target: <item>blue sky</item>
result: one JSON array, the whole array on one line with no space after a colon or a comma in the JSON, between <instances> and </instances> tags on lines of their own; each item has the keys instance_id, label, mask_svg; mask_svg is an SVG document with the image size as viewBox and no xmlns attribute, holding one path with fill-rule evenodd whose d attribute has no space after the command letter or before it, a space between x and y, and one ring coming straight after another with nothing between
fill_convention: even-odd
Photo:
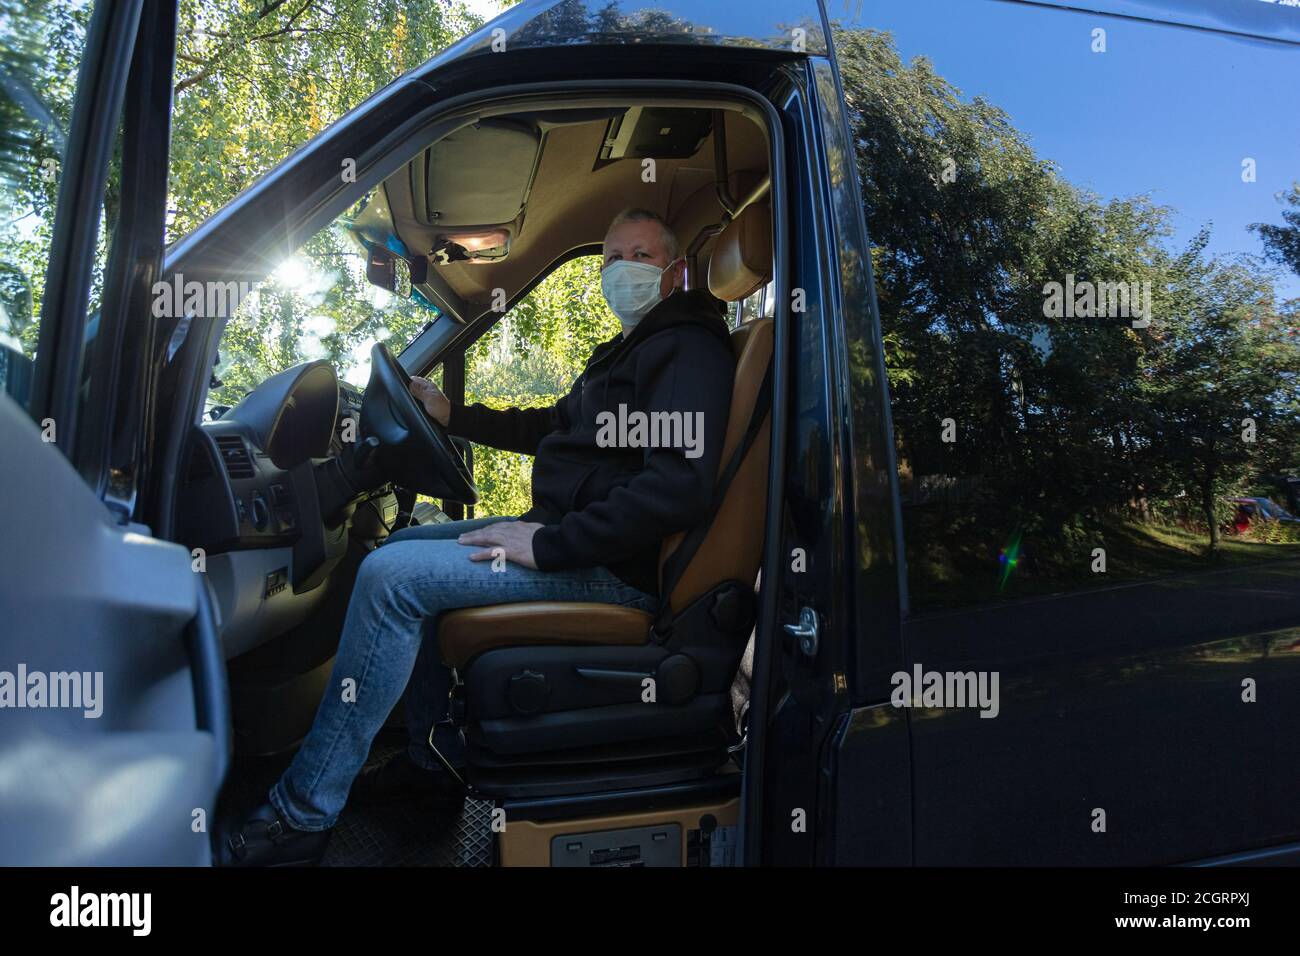
<instances>
[{"instance_id":1,"label":"blue sky","mask_svg":"<svg viewBox=\"0 0 1300 956\"><path fill-rule=\"evenodd\" d=\"M1174 242L1181 245L1205 222L1213 222L1211 252L1261 252L1259 239L1245 228L1253 222L1281 223L1281 206L1273 196L1300 178L1300 47L1230 37L1191 30L986 0L866 0L856 24L892 32L905 61L922 54L968 98L980 94L1005 110L1041 156L1057 161L1066 179L1108 197L1150 192L1155 201L1176 208ZM1300 296L1300 277L1287 272L1277 286L1284 296ZM1107 30L1107 53L1092 53L1092 30L1099 26ZM1256 160L1257 182L1242 182L1242 160ZM1279 16L1300 18L1300 9L1276 7Z\"/></svg>"},{"instance_id":2,"label":"blue sky","mask_svg":"<svg viewBox=\"0 0 1300 956\"><path fill-rule=\"evenodd\" d=\"M503 8L503 4L498 0L461 0L470 10L480 16L485 20L491 20L501 12Z\"/></svg>"}]
</instances>

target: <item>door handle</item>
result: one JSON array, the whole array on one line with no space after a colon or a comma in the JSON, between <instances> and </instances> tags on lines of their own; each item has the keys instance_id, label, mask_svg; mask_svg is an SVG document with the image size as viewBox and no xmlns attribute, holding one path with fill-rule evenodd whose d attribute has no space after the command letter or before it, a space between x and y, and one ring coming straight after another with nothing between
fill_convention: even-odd
<instances>
[{"instance_id":1,"label":"door handle","mask_svg":"<svg viewBox=\"0 0 1300 956\"><path fill-rule=\"evenodd\" d=\"M215 624L215 616L207 586L200 575L195 575L197 597L196 616L188 623L184 636L184 640L190 661L196 709L196 727L212 734L218 767L218 781L224 780L232 749L229 691L224 648Z\"/></svg>"},{"instance_id":2,"label":"door handle","mask_svg":"<svg viewBox=\"0 0 1300 956\"><path fill-rule=\"evenodd\" d=\"M798 640L799 651L809 658L815 658L819 648L819 619L814 609L802 606L798 624L785 624L784 628L786 632Z\"/></svg>"}]
</instances>

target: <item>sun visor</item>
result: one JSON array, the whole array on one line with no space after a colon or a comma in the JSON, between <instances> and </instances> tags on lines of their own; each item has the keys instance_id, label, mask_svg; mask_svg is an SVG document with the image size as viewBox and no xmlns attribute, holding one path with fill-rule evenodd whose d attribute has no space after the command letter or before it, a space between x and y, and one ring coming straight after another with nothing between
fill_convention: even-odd
<instances>
[{"instance_id":1,"label":"sun visor","mask_svg":"<svg viewBox=\"0 0 1300 956\"><path fill-rule=\"evenodd\" d=\"M523 210L537 165L541 138L534 127L502 121L485 121L453 132L430 147L424 155L424 175L412 183L416 192L413 205L424 224L440 229L503 224L514 222Z\"/></svg>"}]
</instances>

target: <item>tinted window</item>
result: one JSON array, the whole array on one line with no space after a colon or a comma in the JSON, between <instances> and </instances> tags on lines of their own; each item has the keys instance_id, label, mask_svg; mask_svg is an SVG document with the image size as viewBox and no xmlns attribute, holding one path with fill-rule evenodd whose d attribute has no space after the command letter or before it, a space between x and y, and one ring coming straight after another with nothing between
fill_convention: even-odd
<instances>
[{"instance_id":1,"label":"tinted window","mask_svg":"<svg viewBox=\"0 0 1300 956\"><path fill-rule=\"evenodd\" d=\"M597 345L618 335L621 327L603 299L600 282L601 256L583 256L561 265L536 286L466 352L466 404L479 403L496 408L549 406L568 393ZM531 508L531 456L475 445L474 450L474 477L480 493L478 516L514 516Z\"/></svg>"},{"instance_id":2,"label":"tinted window","mask_svg":"<svg viewBox=\"0 0 1300 956\"><path fill-rule=\"evenodd\" d=\"M1092 15L999 4L924 0L872 7L871 30L847 31L836 40L858 144L891 387L912 608L959 606L1300 555L1300 536L1281 522L1236 522L1234 497L1257 497L1294 512L1300 480L1300 298L1300 137L1292 98L1300 48Z\"/></svg>"},{"instance_id":3,"label":"tinted window","mask_svg":"<svg viewBox=\"0 0 1300 956\"><path fill-rule=\"evenodd\" d=\"M67 133L92 4L65 0L0 0L0 147L0 386L22 405L28 406L39 335L39 321L54 225L55 207L66 158ZM99 267L94 278L91 309L97 309L107 238L114 220L116 191L111 182L105 207L107 228L101 228Z\"/></svg>"}]
</instances>

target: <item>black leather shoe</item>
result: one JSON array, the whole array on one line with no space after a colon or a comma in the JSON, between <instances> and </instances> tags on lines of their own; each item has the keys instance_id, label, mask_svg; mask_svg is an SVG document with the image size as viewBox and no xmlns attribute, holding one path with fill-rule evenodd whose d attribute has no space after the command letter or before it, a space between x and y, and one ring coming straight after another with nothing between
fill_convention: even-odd
<instances>
[{"instance_id":1,"label":"black leather shoe","mask_svg":"<svg viewBox=\"0 0 1300 956\"><path fill-rule=\"evenodd\" d=\"M403 751L393 755L381 763L364 769L354 781L349 800L364 805L379 805L406 799L417 799L441 809L457 809L463 806L466 796L465 788L441 768L427 769L414 763L407 752Z\"/></svg>"},{"instance_id":2,"label":"black leather shoe","mask_svg":"<svg viewBox=\"0 0 1300 956\"><path fill-rule=\"evenodd\" d=\"M228 835L225 841L226 865L241 867L261 866L282 867L315 865L320 862L330 838L331 831L302 831L292 828L269 803L254 810L233 834Z\"/></svg>"}]
</instances>

